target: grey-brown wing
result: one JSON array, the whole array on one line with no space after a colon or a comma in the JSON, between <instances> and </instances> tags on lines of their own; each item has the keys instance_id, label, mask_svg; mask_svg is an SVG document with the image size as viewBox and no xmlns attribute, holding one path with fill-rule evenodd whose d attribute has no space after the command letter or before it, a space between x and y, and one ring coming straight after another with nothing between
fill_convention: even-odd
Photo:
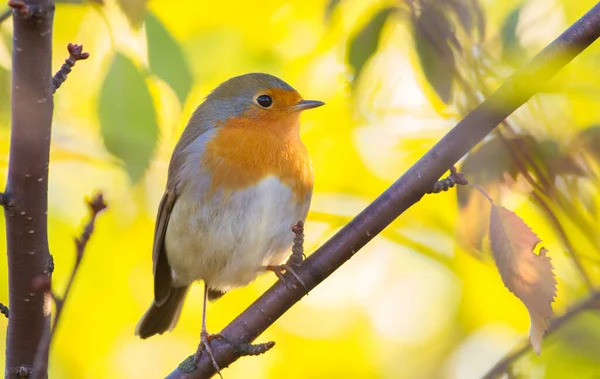
<instances>
[{"instance_id":1,"label":"grey-brown wing","mask_svg":"<svg viewBox=\"0 0 600 379\"><path fill-rule=\"evenodd\" d=\"M164 242L166 232L171 212L178 196L178 176L184 162L190 153L185 150L199 137L210 129L212 124L208 121L204 120L202 116L207 113L203 111L204 103L197 108L174 149L169 166L168 177L166 189L159 206L155 229L155 234L153 250L154 280L154 293L156 305L160 306L168 299L172 284L171 269L168 263Z\"/></svg>"},{"instance_id":2,"label":"grey-brown wing","mask_svg":"<svg viewBox=\"0 0 600 379\"><path fill-rule=\"evenodd\" d=\"M165 236L171 212L176 200L176 195L174 191L167 189L162 198L159 206L155 228L153 251L154 290L154 296L157 307L161 305L168 299L172 284L171 269L169 265L165 249Z\"/></svg>"}]
</instances>

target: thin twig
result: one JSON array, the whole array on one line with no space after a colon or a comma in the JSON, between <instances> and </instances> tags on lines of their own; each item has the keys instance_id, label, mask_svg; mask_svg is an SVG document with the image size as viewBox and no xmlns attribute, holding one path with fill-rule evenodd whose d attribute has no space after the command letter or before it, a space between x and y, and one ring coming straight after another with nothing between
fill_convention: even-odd
<instances>
[{"instance_id":1,"label":"thin twig","mask_svg":"<svg viewBox=\"0 0 600 379\"><path fill-rule=\"evenodd\" d=\"M469 185L474 188L478 190L490 203L492 205L494 205L494 201L493 200L482 187L476 184L470 183Z\"/></svg>"},{"instance_id":2,"label":"thin twig","mask_svg":"<svg viewBox=\"0 0 600 379\"><path fill-rule=\"evenodd\" d=\"M4 315L5 315L6 318L9 318L9 308L5 305L1 303L0 304L0 313Z\"/></svg>"},{"instance_id":3,"label":"thin twig","mask_svg":"<svg viewBox=\"0 0 600 379\"><path fill-rule=\"evenodd\" d=\"M303 262L297 271L309 291L318 285L349 259L402 213L421 199L424 195L442 175L507 117L536 93L541 90L547 81L600 36L600 2L540 53L525 67L506 80L490 97L463 119L397 181L348 224ZM233 343L250 343L255 339L305 295L301 289L290 289L280 280L219 333ZM176 369L166 378L207 378L215 374L209 356L201 355L196 371L184 373ZM218 367L225 368L240 357L226 342L214 341L211 345Z\"/></svg>"},{"instance_id":4,"label":"thin twig","mask_svg":"<svg viewBox=\"0 0 600 379\"><path fill-rule=\"evenodd\" d=\"M561 316L553 319L546 333L548 335L556 331L574 317L587 310L597 308L600 301L600 292L593 292L590 296L575 305ZM494 365L485 375L482 379L493 379L506 372L507 369L518 359L526 353L530 351L531 345L528 339L520 343L520 347L507 355Z\"/></svg>"},{"instance_id":5,"label":"thin twig","mask_svg":"<svg viewBox=\"0 0 600 379\"><path fill-rule=\"evenodd\" d=\"M50 288L50 277L45 274L36 277L31 286L36 290L43 290L50 293L56 305L56 313L52 327L45 333L44 337L40 342L33 371L34 375L34 379L42 379L47 372L47 368L43 362L48 362L37 358L47 356L50 344L53 339L61 318L62 311L67 300L75 277L77 273L84 255L87 244L94 230L95 221L99 213L104 210L107 206L101 193L94 195L91 201L88 201L90 218L79 237L75 238L76 252L76 259L69 278L62 298L55 294Z\"/></svg>"},{"instance_id":6,"label":"thin twig","mask_svg":"<svg viewBox=\"0 0 600 379\"><path fill-rule=\"evenodd\" d=\"M83 45L78 45L69 43L67 47L69 53L69 57L65 61L65 62L59 70L52 79L52 83L53 93L62 85L67 78L67 76L71 71L72 68L78 60L84 60L89 58L89 53L83 51Z\"/></svg>"},{"instance_id":7,"label":"thin twig","mask_svg":"<svg viewBox=\"0 0 600 379\"><path fill-rule=\"evenodd\" d=\"M0 23L4 22L6 20L11 16L13 11L10 8L4 11L4 12L0 14Z\"/></svg>"}]
</instances>

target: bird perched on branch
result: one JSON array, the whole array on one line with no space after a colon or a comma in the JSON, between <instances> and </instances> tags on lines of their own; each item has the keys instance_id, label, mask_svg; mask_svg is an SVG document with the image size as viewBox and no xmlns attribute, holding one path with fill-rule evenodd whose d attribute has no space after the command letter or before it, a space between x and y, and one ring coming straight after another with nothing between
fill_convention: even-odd
<instances>
[{"instance_id":1,"label":"bird perched on branch","mask_svg":"<svg viewBox=\"0 0 600 379\"><path fill-rule=\"evenodd\" d=\"M230 289L247 285L266 269L279 273L291 268L283 264L292 246L291 226L307 217L313 188L313 174L310 159L299 135L299 116L302 111L324 105L321 101L303 100L297 91L277 77L260 73L252 73L231 78L216 88L195 111L176 146L171 158L166 189L160 203L156 222L153 249L154 301L138 323L135 333L143 339L170 330L176 325L187 293L192 283L201 279L204 283L204 300L201 339L197 354L207 351L218 372L208 341L209 335L206 329L206 301L219 298Z\"/></svg>"}]
</instances>

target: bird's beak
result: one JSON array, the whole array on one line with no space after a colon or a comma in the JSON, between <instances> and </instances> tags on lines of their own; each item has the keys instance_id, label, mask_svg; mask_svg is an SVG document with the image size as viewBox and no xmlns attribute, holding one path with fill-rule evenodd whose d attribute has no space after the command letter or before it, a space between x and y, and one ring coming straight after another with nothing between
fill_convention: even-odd
<instances>
[{"instance_id":1,"label":"bird's beak","mask_svg":"<svg viewBox=\"0 0 600 379\"><path fill-rule=\"evenodd\" d=\"M290 107L293 111L301 111L314 108L319 107L325 104L324 102L313 100L301 100L301 101L294 105Z\"/></svg>"}]
</instances>

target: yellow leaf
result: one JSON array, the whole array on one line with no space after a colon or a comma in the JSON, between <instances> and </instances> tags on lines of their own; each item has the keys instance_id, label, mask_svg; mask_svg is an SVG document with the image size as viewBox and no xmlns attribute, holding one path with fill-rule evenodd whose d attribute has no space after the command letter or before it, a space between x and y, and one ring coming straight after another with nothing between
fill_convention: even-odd
<instances>
[{"instance_id":1,"label":"yellow leaf","mask_svg":"<svg viewBox=\"0 0 600 379\"><path fill-rule=\"evenodd\" d=\"M542 338L548 327L550 319L553 315L552 304L556 295L556 281L552 272L553 268L549 257L546 256L547 249L541 248L539 256L532 251L541 240L537 236L516 214L500 206L492 205L490 219L490 240L492 249L497 267L505 286L523 302L529 312L531 321L530 342L535 352L540 354Z\"/></svg>"}]
</instances>

